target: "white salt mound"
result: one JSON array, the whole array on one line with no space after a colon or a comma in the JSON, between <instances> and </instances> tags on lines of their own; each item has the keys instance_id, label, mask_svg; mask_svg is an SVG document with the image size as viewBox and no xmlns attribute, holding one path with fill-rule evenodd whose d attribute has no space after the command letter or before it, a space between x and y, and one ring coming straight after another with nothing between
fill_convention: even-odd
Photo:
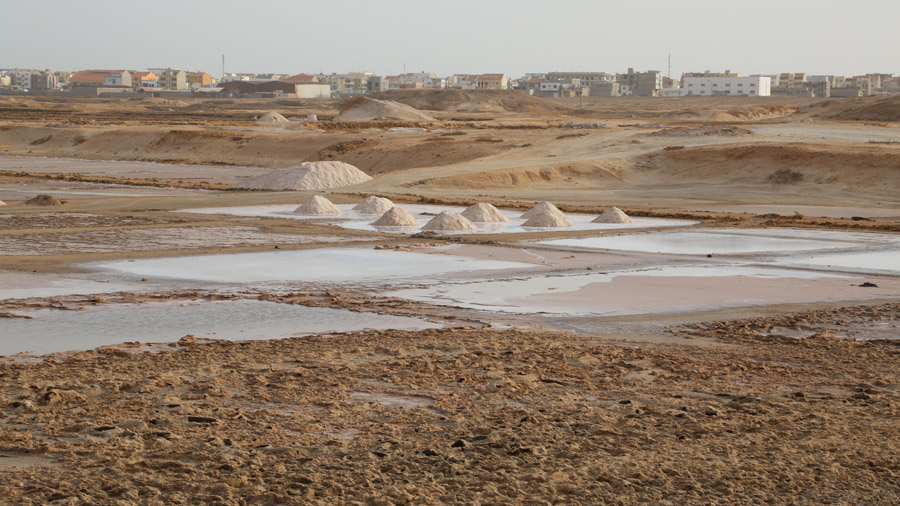
<instances>
[{"instance_id":1,"label":"white salt mound","mask_svg":"<svg viewBox=\"0 0 900 506\"><path fill-rule=\"evenodd\" d=\"M420 225L420 222L403 209L395 206L390 209L382 215L379 219L372 223L373 226L413 227Z\"/></svg>"},{"instance_id":2,"label":"white salt mound","mask_svg":"<svg viewBox=\"0 0 900 506\"><path fill-rule=\"evenodd\" d=\"M461 213L462 216L473 222L484 222L488 223L493 222L506 222L510 220L500 211L494 206L488 203L479 203L469 207Z\"/></svg>"},{"instance_id":3,"label":"white salt mound","mask_svg":"<svg viewBox=\"0 0 900 506\"><path fill-rule=\"evenodd\" d=\"M471 221L459 214L448 211L443 211L428 222L422 229L424 231L477 231L477 227Z\"/></svg>"},{"instance_id":4,"label":"white salt mound","mask_svg":"<svg viewBox=\"0 0 900 506\"><path fill-rule=\"evenodd\" d=\"M556 210L556 213L545 209L544 211L529 218L522 226L525 227L548 228L558 228L571 226L565 215L560 211Z\"/></svg>"},{"instance_id":5,"label":"white salt mound","mask_svg":"<svg viewBox=\"0 0 900 506\"><path fill-rule=\"evenodd\" d=\"M241 189L276 190L316 190L354 185L368 181L372 178L352 165L337 161L319 161L317 162L306 162L287 168L281 169L259 176L250 178L234 187Z\"/></svg>"},{"instance_id":6,"label":"white salt mound","mask_svg":"<svg viewBox=\"0 0 900 506\"><path fill-rule=\"evenodd\" d=\"M256 120L259 123L286 123L290 121L279 113L274 111L270 111L261 117Z\"/></svg>"},{"instance_id":7,"label":"white salt mound","mask_svg":"<svg viewBox=\"0 0 900 506\"><path fill-rule=\"evenodd\" d=\"M0 200L0 206L8 205L4 202L4 201Z\"/></svg>"},{"instance_id":8,"label":"white salt mound","mask_svg":"<svg viewBox=\"0 0 900 506\"><path fill-rule=\"evenodd\" d=\"M520 218L528 219L548 212L560 215L565 216L556 206L549 202L541 202L532 208L521 215Z\"/></svg>"},{"instance_id":9,"label":"white salt mound","mask_svg":"<svg viewBox=\"0 0 900 506\"><path fill-rule=\"evenodd\" d=\"M633 223L633 220L625 213L616 207L610 207L591 222L595 223L599 223L622 224Z\"/></svg>"},{"instance_id":10,"label":"white salt mound","mask_svg":"<svg viewBox=\"0 0 900 506\"><path fill-rule=\"evenodd\" d=\"M375 196L369 196L360 203L353 207L353 210L363 214L383 214L394 207L394 203L389 199Z\"/></svg>"},{"instance_id":11,"label":"white salt mound","mask_svg":"<svg viewBox=\"0 0 900 506\"><path fill-rule=\"evenodd\" d=\"M339 214L340 210L331 202L327 198L317 195L316 195L300 206L293 211L294 214L309 215L318 215Z\"/></svg>"}]
</instances>

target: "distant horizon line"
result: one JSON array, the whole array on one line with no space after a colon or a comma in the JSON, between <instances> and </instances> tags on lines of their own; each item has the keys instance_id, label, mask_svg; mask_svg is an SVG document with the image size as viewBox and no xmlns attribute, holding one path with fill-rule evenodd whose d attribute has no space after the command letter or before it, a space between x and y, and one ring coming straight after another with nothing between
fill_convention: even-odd
<instances>
[{"instance_id":1,"label":"distant horizon line","mask_svg":"<svg viewBox=\"0 0 900 506\"><path fill-rule=\"evenodd\" d=\"M446 74L427 71L396 73L379 73L367 70L350 70L342 72L308 72L304 71L292 73L288 72L238 72L232 71L226 72L219 77L230 74L263 75L267 74L294 75L304 74L309 75L339 75L361 73L368 73L378 76L400 75L421 73L434 74L438 77L461 75L478 75L494 73L501 73L514 80L531 74L566 73L598 73L611 75L624 74L628 72L610 72L599 70L555 70L535 72L526 72L516 78L511 74L500 72L457 72ZM845 73L775 72L757 72L753 73L737 72L730 69L715 71L705 69L701 71L683 71L679 73L666 74L661 70L656 69L638 70L638 67L628 67L638 73L649 72L659 72L668 78L691 73L696 74L708 72L712 74L719 74L729 72L746 76L766 76L786 74L805 74L809 76L825 76L846 77L876 75L885 75L896 76L900 75L889 72ZM19 71L60 72L75 73L81 71L105 71L122 70L132 72L142 72L142 70L110 67L106 68L83 68L76 70L68 70L47 68L23 67L0 67L0 71ZM204 72L216 78L216 74L201 70L188 70L178 67L163 67L144 67L148 71L152 69L162 69L183 70L187 72Z\"/></svg>"}]
</instances>

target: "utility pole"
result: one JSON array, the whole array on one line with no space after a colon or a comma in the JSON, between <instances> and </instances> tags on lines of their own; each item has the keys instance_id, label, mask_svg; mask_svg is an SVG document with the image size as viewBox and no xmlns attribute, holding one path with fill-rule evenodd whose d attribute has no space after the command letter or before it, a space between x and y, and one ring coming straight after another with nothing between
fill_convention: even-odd
<instances>
[{"instance_id":1,"label":"utility pole","mask_svg":"<svg viewBox=\"0 0 900 506\"><path fill-rule=\"evenodd\" d=\"M222 54L222 78L224 81L225 73L225 54Z\"/></svg>"},{"instance_id":2,"label":"utility pole","mask_svg":"<svg viewBox=\"0 0 900 506\"><path fill-rule=\"evenodd\" d=\"M667 76L670 80L671 78L671 53L669 53L668 56L668 67Z\"/></svg>"}]
</instances>

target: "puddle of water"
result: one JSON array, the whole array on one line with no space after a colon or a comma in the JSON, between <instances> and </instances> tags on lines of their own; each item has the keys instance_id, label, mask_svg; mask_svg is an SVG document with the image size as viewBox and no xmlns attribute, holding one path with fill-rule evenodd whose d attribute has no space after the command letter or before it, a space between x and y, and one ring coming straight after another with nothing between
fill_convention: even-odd
<instances>
[{"instance_id":1,"label":"puddle of water","mask_svg":"<svg viewBox=\"0 0 900 506\"><path fill-rule=\"evenodd\" d=\"M188 209L180 211L207 214L226 214L250 217L271 217L316 220L350 229L410 234L418 232L422 227L374 227L370 224L379 216L362 214L352 210L353 204L338 204L341 214L329 216L311 216L291 213L298 205L282 205ZM633 218L634 222L630 224L599 224L590 222L598 215L578 214L567 214L572 227L561 228L526 228L521 225L527 220L518 218L525 210L504 210L500 210L511 221L504 223L475 223L479 230L475 232L443 232L447 234L499 234L548 231L613 230L664 227L673 227L695 225L696 221L651 218ZM443 211L460 213L466 208L435 205L411 204L398 205L411 214L424 225L433 217Z\"/></svg>"},{"instance_id":2,"label":"puddle of water","mask_svg":"<svg viewBox=\"0 0 900 506\"><path fill-rule=\"evenodd\" d=\"M811 266L867 272L900 274L900 249L892 249L890 250L837 253L806 256L796 256L791 258L779 259L777 263L784 265Z\"/></svg>"},{"instance_id":3,"label":"puddle of water","mask_svg":"<svg viewBox=\"0 0 900 506\"><path fill-rule=\"evenodd\" d=\"M847 291L849 277L816 272L733 265L671 266L652 269L557 276L540 275L514 279L443 284L424 288L396 290L387 295L428 303L473 309L515 313L543 313L563 315L602 315L656 313L688 309L707 309L725 304L748 305L823 296L830 295L808 290L825 278L834 282L833 291Z\"/></svg>"},{"instance_id":4,"label":"puddle of water","mask_svg":"<svg viewBox=\"0 0 900 506\"><path fill-rule=\"evenodd\" d=\"M69 295L87 295L101 293L108 293L120 291L132 291L136 288L132 285L109 283L71 278L65 278L50 274L9 272L0 272L0 300L36 297L53 297Z\"/></svg>"},{"instance_id":5,"label":"puddle of water","mask_svg":"<svg viewBox=\"0 0 900 506\"><path fill-rule=\"evenodd\" d=\"M292 281L341 283L377 280L417 278L468 271L530 268L531 264L490 260L479 260L461 256L441 255L390 250L381 250L354 248L325 248L321 249L216 255L209 255L107 262L91 264L92 267L114 270L142 276L163 277L227 283L242 283L268 281Z\"/></svg>"},{"instance_id":6,"label":"puddle of water","mask_svg":"<svg viewBox=\"0 0 900 506\"><path fill-rule=\"evenodd\" d=\"M540 242L547 245L633 251L691 255L726 254L778 253L815 250L844 249L864 246L870 244L884 244L895 240L891 236L845 233L829 231L809 231L778 229L766 229L762 230L717 230L649 233L586 238L558 239Z\"/></svg>"},{"instance_id":7,"label":"puddle of water","mask_svg":"<svg viewBox=\"0 0 900 506\"><path fill-rule=\"evenodd\" d=\"M416 329L435 328L440 326L421 319L369 313L359 313L341 309L310 307L249 300L241 301L158 302L143 304L113 304L93 307L83 311L62 311L47 309L25 312L34 319L0 319L0 355L10 355L26 352L41 354L90 349L132 341L173 342L188 334L200 337L234 340L260 340L284 338L319 333L354 331L366 329Z\"/></svg>"}]
</instances>

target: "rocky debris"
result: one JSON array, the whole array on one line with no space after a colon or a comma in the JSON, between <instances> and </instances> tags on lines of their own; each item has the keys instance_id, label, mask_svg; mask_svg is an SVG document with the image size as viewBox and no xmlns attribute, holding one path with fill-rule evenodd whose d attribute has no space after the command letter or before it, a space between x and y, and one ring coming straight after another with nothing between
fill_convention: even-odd
<instances>
[{"instance_id":1,"label":"rocky debris","mask_svg":"<svg viewBox=\"0 0 900 506\"><path fill-rule=\"evenodd\" d=\"M340 161L319 161L317 162L305 162L288 168L278 169L266 174L251 178L234 187L240 189L273 190L317 190L348 186L370 181L372 178L354 166Z\"/></svg>"},{"instance_id":2,"label":"rocky debris","mask_svg":"<svg viewBox=\"0 0 900 506\"><path fill-rule=\"evenodd\" d=\"M28 205L49 206L58 206L67 204L69 202L56 198L51 195L47 194L40 194L24 202Z\"/></svg>"},{"instance_id":3,"label":"rocky debris","mask_svg":"<svg viewBox=\"0 0 900 506\"><path fill-rule=\"evenodd\" d=\"M473 222L483 222L487 223L508 222L509 220L501 211L491 204L487 203L479 203L469 207L461 213L462 216Z\"/></svg>"},{"instance_id":4,"label":"rocky debris","mask_svg":"<svg viewBox=\"0 0 900 506\"><path fill-rule=\"evenodd\" d=\"M422 229L424 231L466 231L468 232L477 231L477 226L468 219L457 213L447 211L443 211L428 222Z\"/></svg>"},{"instance_id":5,"label":"rocky debris","mask_svg":"<svg viewBox=\"0 0 900 506\"><path fill-rule=\"evenodd\" d=\"M396 227L416 227L422 224L406 211L404 209L395 206L383 214L379 219L372 223L373 226Z\"/></svg>"},{"instance_id":6,"label":"rocky debris","mask_svg":"<svg viewBox=\"0 0 900 506\"><path fill-rule=\"evenodd\" d=\"M362 202L353 207L353 210L363 214L378 214L380 215L385 213L394 207L394 203L390 200L386 198L374 196L370 196L365 198Z\"/></svg>"},{"instance_id":7,"label":"rocky debris","mask_svg":"<svg viewBox=\"0 0 900 506\"><path fill-rule=\"evenodd\" d=\"M293 214L307 215L322 215L339 214L340 210L330 201L326 198L318 195L315 195L302 205L296 208L293 212Z\"/></svg>"},{"instance_id":8,"label":"rocky debris","mask_svg":"<svg viewBox=\"0 0 900 506\"><path fill-rule=\"evenodd\" d=\"M625 213L617 207L609 207L600 215L591 222L594 223L623 224L633 223L633 220Z\"/></svg>"}]
</instances>

